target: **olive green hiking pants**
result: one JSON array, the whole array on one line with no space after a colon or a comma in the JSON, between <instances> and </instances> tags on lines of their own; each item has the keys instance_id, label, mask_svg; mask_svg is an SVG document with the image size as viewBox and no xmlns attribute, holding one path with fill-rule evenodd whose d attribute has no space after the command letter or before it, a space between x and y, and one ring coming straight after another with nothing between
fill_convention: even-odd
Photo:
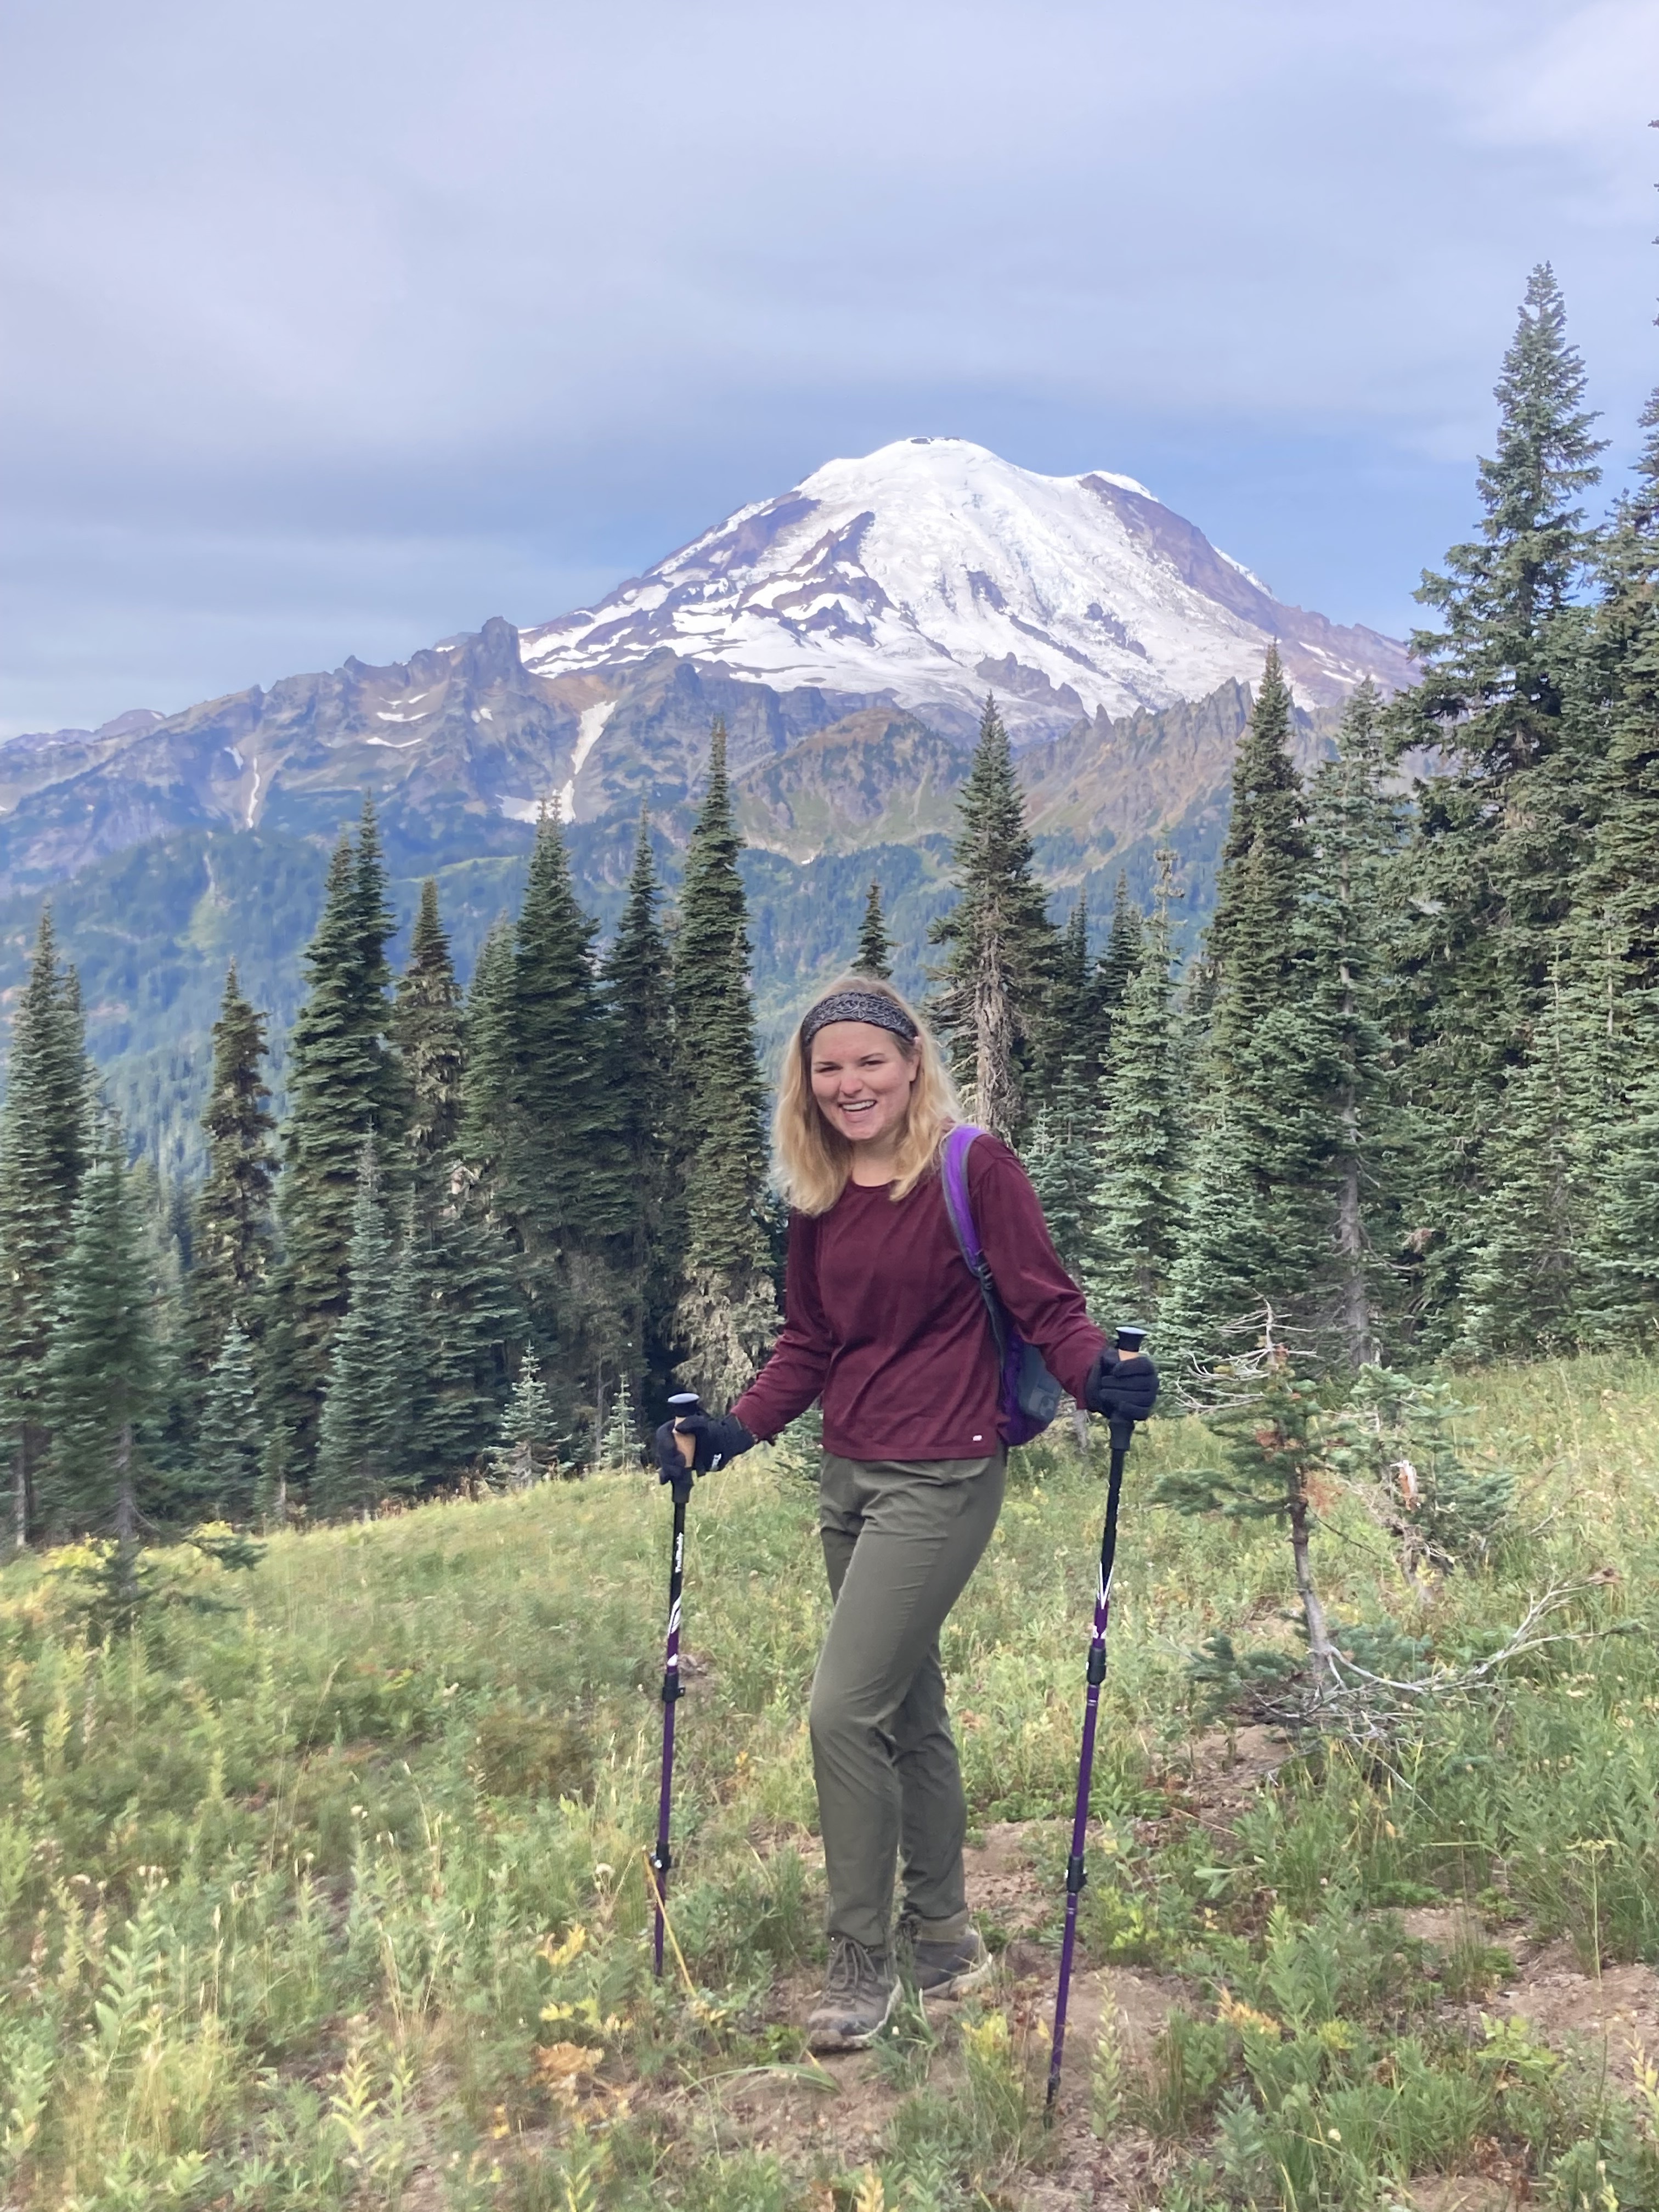
<instances>
[{"instance_id":1,"label":"olive green hiking pants","mask_svg":"<svg viewBox=\"0 0 1659 2212\"><path fill-rule=\"evenodd\" d=\"M862 1462L825 1454L821 1475L819 1527L835 1608L811 1689L810 1726L829 1892L828 1931L883 1952L889 1947L896 1862L902 1852L905 1902L928 1941L951 1941L969 1928L962 1856L967 1818L958 1759L946 1712L939 1639L943 1623L988 1545L1003 1501L1006 1453L972 1460Z\"/></svg>"}]
</instances>

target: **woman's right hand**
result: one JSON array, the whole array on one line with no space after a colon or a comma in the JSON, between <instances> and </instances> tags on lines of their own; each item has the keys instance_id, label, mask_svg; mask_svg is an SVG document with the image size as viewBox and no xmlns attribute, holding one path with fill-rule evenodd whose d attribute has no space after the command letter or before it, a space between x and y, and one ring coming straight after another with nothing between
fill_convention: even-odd
<instances>
[{"instance_id":1,"label":"woman's right hand","mask_svg":"<svg viewBox=\"0 0 1659 2212\"><path fill-rule=\"evenodd\" d=\"M687 1474L707 1474L751 1448L758 1440L732 1414L714 1415L700 1410L659 1427L655 1440L659 1480L665 1484L683 1480ZM694 1449L689 1468L678 1438L690 1437Z\"/></svg>"},{"instance_id":2,"label":"woman's right hand","mask_svg":"<svg viewBox=\"0 0 1659 2212\"><path fill-rule=\"evenodd\" d=\"M1105 1415L1120 1414L1137 1422L1146 1419L1153 1410L1159 1387L1158 1370L1150 1358L1142 1352L1120 1353L1108 1346L1097 1357L1086 1384L1085 1401L1090 1410Z\"/></svg>"}]
</instances>

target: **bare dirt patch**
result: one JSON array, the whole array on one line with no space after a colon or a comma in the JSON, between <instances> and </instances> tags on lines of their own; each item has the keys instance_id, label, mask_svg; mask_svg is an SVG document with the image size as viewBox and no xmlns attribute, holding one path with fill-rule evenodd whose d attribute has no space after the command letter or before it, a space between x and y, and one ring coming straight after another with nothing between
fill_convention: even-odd
<instances>
[{"instance_id":1,"label":"bare dirt patch","mask_svg":"<svg viewBox=\"0 0 1659 2212\"><path fill-rule=\"evenodd\" d=\"M1519 2201L1511 2187L1504 2182L1477 2175L1454 2177L1419 2177L1410 2183L1411 2200L1418 2212L1506 2212Z\"/></svg>"},{"instance_id":2,"label":"bare dirt patch","mask_svg":"<svg viewBox=\"0 0 1659 2212\"><path fill-rule=\"evenodd\" d=\"M1443 1907L1431 1906L1407 1908L1398 1915L1407 1936L1446 1950L1485 1942L1485 1927L1479 1917L1468 1908L1455 1905Z\"/></svg>"},{"instance_id":3,"label":"bare dirt patch","mask_svg":"<svg viewBox=\"0 0 1659 2212\"><path fill-rule=\"evenodd\" d=\"M1184 1985L1174 1978L1126 1967L1105 1966L1077 1972L1072 1983L1060 2089L1045 2171L1026 2183L1019 2200L1025 2212L1068 2212L1083 2204L1113 2212L1145 2200L1147 2185L1158 2178L1160 2157L1151 2138L1134 2128L1122 2127L1105 2143L1096 2138L1091 2129L1091 2080L1096 2047L1105 2021L1115 2021L1126 2058L1133 2063L1145 2057L1175 2006L1190 2000ZM1000 1996L1036 2077L1046 2081L1055 1990L1056 1954L1032 1944L1018 1942L1004 1955Z\"/></svg>"},{"instance_id":4,"label":"bare dirt patch","mask_svg":"<svg viewBox=\"0 0 1659 2212\"><path fill-rule=\"evenodd\" d=\"M1283 1735L1262 1725L1249 1725L1232 1731L1210 1730L1191 1741L1185 1763L1187 1791L1200 1812L1212 1814L1236 1814L1296 1755L1293 1746ZM1170 1771L1179 1776L1182 1765L1176 1763Z\"/></svg>"},{"instance_id":5,"label":"bare dirt patch","mask_svg":"<svg viewBox=\"0 0 1659 2212\"><path fill-rule=\"evenodd\" d=\"M987 1924L1016 1938L1040 1926L1056 1900L1038 1878L1028 1855L1027 1840L1037 1823L993 1823L982 1831L982 1843L964 1850L963 1861L969 1906Z\"/></svg>"},{"instance_id":6,"label":"bare dirt patch","mask_svg":"<svg viewBox=\"0 0 1659 2212\"><path fill-rule=\"evenodd\" d=\"M1618 2087L1632 2089L1631 2068L1638 2051L1659 2056L1659 1970L1642 1964L1607 1966L1597 1974L1584 1974L1565 1939L1547 1945L1526 1962L1518 1978L1496 1996L1493 2010L1528 2020L1540 2037L1556 2045L1573 2038L1605 2047L1611 2081Z\"/></svg>"}]
</instances>

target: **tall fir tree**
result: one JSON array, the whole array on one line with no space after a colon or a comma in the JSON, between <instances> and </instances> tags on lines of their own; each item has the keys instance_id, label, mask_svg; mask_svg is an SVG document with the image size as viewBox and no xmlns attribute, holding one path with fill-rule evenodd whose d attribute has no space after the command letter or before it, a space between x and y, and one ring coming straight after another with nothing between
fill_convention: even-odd
<instances>
[{"instance_id":1,"label":"tall fir tree","mask_svg":"<svg viewBox=\"0 0 1659 2212\"><path fill-rule=\"evenodd\" d=\"M592 950L597 925L577 905L559 823L545 811L538 826L515 933L512 1004L513 1082L500 1194L523 1251L522 1272L534 1339L569 1400L561 1411L594 1402L599 1368L615 1364L623 1350L625 1287L619 1272L627 1224L627 1198L618 1128L618 1102L607 1060L608 1034Z\"/></svg>"},{"instance_id":2,"label":"tall fir tree","mask_svg":"<svg viewBox=\"0 0 1659 2212\"><path fill-rule=\"evenodd\" d=\"M1139 962L1114 1018L1109 1055L1098 1079L1085 1278L1093 1310L1107 1325L1130 1320L1156 1328L1174 1261L1179 1219L1183 1129L1170 908L1175 896L1176 853L1165 848L1158 854L1158 886L1152 915L1139 936Z\"/></svg>"},{"instance_id":3,"label":"tall fir tree","mask_svg":"<svg viewBox=\"0 0 1659 2212\"><path fill-rule=\"evenodd\" d=\"M348 1260L348 1304L331 1344L329 1373L320 1417L316 1470L310 1498L317 1518L338 1518L368 1511L390 1492L408 1486L402 1453L408 1441L410 1383L402 1273L388 1223L374 1140L371 1135L361 1146Z\"/></svg>"},{"instance_id":4,"label":"tall fir tree","mask_svg":"<svg viewBox=\"0 0 1659 2212\"><path fill-rule=\"evenodd\" d=\"M263 1072L266 1049L264 1019L242 995L234 960L228 967L220 1011L213 1032L213 1061L208 1102L201 1121L207 1138L207 1170L192 1212L186 1343L191 1371L203 1378L214 1365L227 1331L234 1323L257 1341L263 1331L263 1303L272 1254L272 1190L276 1170L272 1139L275 1125Z\"/></svg>"},{"instance_id":5,"label":"tall fir tree","mask_svg":"<svg viewBox=\"0 0 1659 2212\"><path fill-rule=\"evenodd\" d=\"M399 1056L404 1091L404 1139L417 1176L445 1164L458 1139L461 1119L464 1062L462 1001L448 939L441 918L436 881L429 878L423 883L406 966L398 979L389 1030Z\"/></svg>"},{"instance_id":6,"label":"tall fir tree","mask_svg":"<svg viewBox=\"0 0 1659 2212\"><path fill-rule=\"evenodd\" d=\"M399 1079L386 1035L388 1019L386 945L393 927L373 806L366 801L356 848L343 837L330 864L322 920L304 958L309 988L290 1039L288 1065L289 1115L283 1132L283 1171L278 1195L284 1255L275 1291L283 1311L270 1363L278 1448L289 1482L308 1479L317 1450L319 1417L335 1333L346 1310L352 1220L362 1146L371 1133L390 1149L397 1137Z\"/></svg>"},{"instance_id":7,"label":"tall fir tree","mask_svg":"<svg viewBox=\"0 0 1659 2212\"><path fill-rule=\"evenodd\" d=\"M73 969L60 969L50 908L42 910L27 983L13 1018L4 1103L0 1109L0 1428L11 1486L10 1538L20 1549L30 1540L37 1519L36 1486L47 1442L47 1364L59 1265L70 1244L73 1209L85 1165L88 1080L78 986Z\"/></svg>"},{"instance_id":8,"label":"tall fir tree","mask_svg":"<svg viewBox=\"0 0 1659 2212\"><path fill-rule=\"evenodd\" d=\"M1115 889L1113 911L1106 945L1101 952L1096 969L1096 999L1098 1030L1096 1074L1099 1073L1109 1048L1113 1024L1139 968L1143 946L1143 916L1129 895L1127 872L1120 871Z\"/></svg>"},{"instance_id":9,"label":"tall fir tree","mask_svg":"<svg viewBox=\"0 0 1659 2212\"><path fill-rule=\"evenodd\" d=\"M1483 1210L1492 1186L1485 1154L1510 1072L1528 1056L1533 1023L1553 993L1559 940L1593 826L1600 723L1572 713L1570 672L1583 656L1588 615L1579 599L1593 544L1578 501L1599 476L1582 362L1566 337L1565 310L1553 272L1545 264L1534 270L1496 391L1500 412L1495 453L1479 464L1480 534L1448 552L1443 573L1426 574L1418 596L1441 620L1412 640L1424 677L1394 709L1396 742L1437 747L1443 764L1419 788L1409 898L1401 904L1398 1003L1389 1024L1409 1048L1410 1103L1439 1139L1422 1161L1414 1205L1428 1248L1422 1291L1425 1346L1457 1339L1466 1274L1480 1251Z\"/></svg>"},{"instance_id":10,"label":"tall fir tree","mask_svg":"<svg viewBox=\"0 0 1659 2212\"><path fill-rule=\"evenodd\" d=\"M1031 1104L1053 1103L1069 1072L1075 1087L1086 1091L1098 1072L1101 1042L1099 977L1089 951L1089 921L1086 898L1080 893L1073 902L1065 925L1054 939L1040 1061L1033 1069L1029 1087Z\"/></svg>"},{"instance_id":11,"label":"tall fir tree","mask_svg":"<svg viewBox=\"0 0 1659 2212\"><path fill-rule=\"evenodd\" d=\"M1582 1334L1595 1340L1650 1331L1659 1323L1659 876L1653 861L1659 847L1659 392L1656 390L1639 419L1644 434L1632 486L1620 503L1601 551L1596 604L1585 672L1591 709L1606 723L1607 742L1599 793L1599 817L1573 930L1573 979L1580 1067L1594 1036L1595 1055L1582 1146L1595 1192Z\"/></svg>"},{"instance_id":12,"label":"tall fir tree","mask_svg":"<svg viewBox=\"0 0 1659 2212\"><path fill-rule=\"evenodd\" d=\"M410 1483L434 1487L453 1480L491 1443L507 1384L509 1352L524 1337L524 1317L512 1280L512 1255L502 1226L489 1212L488 1194L459 1155L469 1078L462 1002L434 880L423 886L406 967L398 979L391 1029L400 1055L405 1099L404 1148L411 1175L398 1281L408 1310L404 1321L421 1350L414 1376L405 1472Z\"/></svg>"},{"instance_id":13,"label":"tall fir tree","mask_svg":"<svg viewBox=\"0 0 1659 2212\"><path fill-rule=\"evenodd\" d=\"M1231 808L1207 946L1217 977L1205 1066L1205 1092L1186 1194L1186 1220L1164 1311L1163 1340L1208 1365L1218 1333L1264 1299L1283 1317L1304 1313L1326 1250L1321 1187L1328 1170L1332 1139L1321 1093L1330 1075L1306 1022L1310 974L1297 921L1310 855L1303 788L1290 753L1293 709L1275 647L1269 648L1260 691L1235 762Z\"/></svg>"},{"instance_id":14,"label":"tall fir tree","mask_svg":"<svg viewBox=\"0 0 1659 2212\"><path fill-rule=\"evenodd\" d=\"M1554 991L1530 1024L1526 1056L1508 1074L1486 1146L1484 1202L1464 1291L1460 1349L1482 1354L1557 1352L1571 1348L1579 1333L1585 1297L1593 1185L1583 1144L1586 1051L1595 1051L1565 975L1558 975Z\"/></svg>"},{"instance_id":15,"label":"tall fir tree","mask_svg":"<svg viewBox=\"0 0 1659 2212\"><path fill-rule=\"evenodd\" d=\"M495 1192L502 1166L502 1133L514 1105L514 924L501 915L478 948L462 1028L468 1055L460 1079L460 1156L491 1192Z\"/></svg>"},{"instance_id":16,"label":"tall fir tree","mask_svg":"<svg viewBox=\"0 0 1659 2212\"><path fill-rule=\"evenodd\" d=\"M1048 916L1044 890L1034 871L1034 853L1009 741L994 699L988 696L970 770L960 801L961 828L954 848L957 902L931 927L931 939L945 951L932 1010L978 1122L1012 1145L1018 1142L1029 1113L1028 1087L1048 1048L1048 999L1058 958L1058 935Z\"/></svg>"},{"instance_id":17,"label":"tall fir tree","mask_svg":"<svg viewBox=\"0 0 1659 2212\"><path fill-rule=\"evenodd\" d=\"M1206 945L1215 968L1217 1049L1224 1058L1244 1049L1261 1018L1280 1004L1298 965L1295 925L1309 846L1305 826L1305 793L1291 752L1295 714L1276 644L1267 653L1261 684L1235 758L1228 824L1221 852L1214 912Z\"/></svg>"},{"instance_id":18,"label":"tall fir tree","mask_svg":"<svg viewBox=\"0 0 1659 2212\"><path fill-rule=\"evenodd\" d=\"M1073 1275L1079 1277L1086 1262L1093 1190L1093 1091L1097 1060L1097 983L1089 953L1086 900L1079 894L1059 940L1049 989L1044 1065L1031 1085L1037 1101L1024 1146L1024 1161L1038 1194L1057 1252Z\"/></svg>"},{"instance_id":19,"label":"tall fir tree","mask_svg":"<svg viewBox=\"0 0 1659 2212\"><path fill-rule=\"evenodd\" d=\"M515 1060L514 1037L514 933L512 922L503 915L492 926L481 947L465 999L464 1022L465 1061L462 1077L459 1145L460 1157L494 1199L501 1171L504 1134L513 1108Z\"/></svg>"},{"instance_id":20,"label":"tall fir tree","mask_svg":"<svg viewBox=\"0 0 1659 2212\"><path fill-rule=\"evenodd\" d=\"M71 1238L59 1267L46 1369L46 1413L52 1441L41 1486L42 1521L55 1533L93 1532L114 1534L125 1554L137 1547L140 1537L143 1470L138 1445L154 1384L150 1284L143 1261L143 1226L130 1183L120 1126L108 1115L99 1124L74 1206Z\"/></svg>"},{"instance_id":21,"label":"tall fir tree","mask_svg":"<svg viewBox=\"0 0 1659 2212\"><path fill-rule=\"evenodd\" d=\"M1355 1369L1380 1358L1392 1255L1399 1242L1403 1162L1408 1147L1395 1097L1389 1042L1382 1018L1389 992L1390 884L1405 832L1403 807L1390 788L1383 755L1381 697L1369 679L1349 699L1340 726L1334 757L1319 764L1311 783L1308 811L1309 859L1297 926L1308 975L1307 1024L1326 1074L1325 1109L1329 1136L1327 1245L1310 1318L1323 1347Z\"/></svg>"},{"instance_id":22,"label":"tall fir tree","mask_svg":"<svg viewBox=\"0 0 1659 2212\"><path fill-rule=\"evenodd\" d=\"M477 1186L458 1163L434 1199L424 1202L411 1192L398 1285L404 1308L398 1323L419 1351L410 1381L410 1431L403 1468L405 1487L438 1488L454 1480L490 1445L508 1388L511 1356L529 1332L514 1285L509 1250Z\"/></svg>"},{"instance_id":23,"label":"tall fir tree","mask_svg":"<svg viewBox=\"0 0 1659 2212\"><path fill-rule=\"evenodd\" d=\"M674 1095L679 1112L676 1145L684 1197L685 1242L674 1329L684 1353L676 1373L712 1404L725 1404L747 1383L776 1334L777 1315L765 1196L767 1159L762 1125L763 1087L757 1055L749 981L750 952L745 896L738 860L743 848L732 806L722 720L712 730L707 792L687 849L674 948Z\"/></svg>"},{"instance_id":24,"label":"tall fir tree","mask_svg":"<svg viewBox=\"0 0 1659 2212\"><path fill-rule=\"evenodd\" d=\"M868 887L854 965L857 973L881 980L891 979L891 945L884 923L880 884L873 879Z\"/></svg>"},{"instance_id":25,"label":"tall fir tree","mask_svg":"<svg viewBox=\"0 0 1659 2212\"><path fill-rule=\"evenodd\" d=\"M258 1514L266 1438L260 1407L252 1341L239 1320L231 1319L206 1380L196 1445L195 1486L213 1516L245 1525Z\"/></svg>"},{"instance_id":26,"label":"tall fir tree","mask_svg":"<svg viewBox=\"0 0 1659 2212\"><path fill-rule=\"evenodd\" d=\"M191 1194L158 1171L152 1160L140 1156L128 1172L129 1200L138 1219L139 1267L149 1288L150 1389L149 1410L139 1436L139 1448L156 1511L174 1521L199 1517L194 1469L194 1432L200 1409L202 1381L192 1364L194 1310L189 1291Z\"/></svg>"},{"instance_id":27,"label":"tall fir tree","mask_svg":"<svg viewBox=\"0 0 1659 2212\"><path fill-rule=\"evenodd\" d=\"M669 946L658 914L660 896L647 815L642 808L625 905L603 973L610 1036L605 1073L617 1104L627 1206L625 1241L629 1346L635 1395L661 1395L667 1389L673 1358L672 1335L683 1224L673 1162L673 1016Z\"/></svg>"},{"instance_id":28,"label":"tall fir tree","mask_svg":"<svg viewBox=\"0 0 1659 2212\"><path fill-rule=\"evenodd\" d=\"M1500 411L1496 453L1479 463L1480 536L1449 550L1443 574L1426 573L1417 597L1441 617L1442 628L1415 632L1412 645L1425 677L1403 704L1431 738L1451 744L1469 773L1489 783L1525 769L1559 750L1562 738L1565 665L1553 624L1572 608L1589 549L1578 500L1600 479L1596 457L1605 446L1589 434L1596 416L1583 405L1587 379L1577 349L1567 341L1565 305L1552 269L1545 263L1534 269L1495 392Z\"/></svg>"}]
</instances>

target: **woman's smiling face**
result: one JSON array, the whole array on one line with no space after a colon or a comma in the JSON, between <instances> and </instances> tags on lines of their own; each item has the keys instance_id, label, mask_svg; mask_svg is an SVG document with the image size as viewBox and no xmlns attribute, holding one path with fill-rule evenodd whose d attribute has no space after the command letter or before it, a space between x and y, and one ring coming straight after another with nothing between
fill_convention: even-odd
<instances>
[{"instance_id":1,"label":"woman's smiling face","mask_svg":"<svg viewBox=\"0 0 1659 2212\"><path fill-rule=\"evenodd\" d=\"M906 1121L911 1090L920 1071L920 1055L907 1053L900 1037L876 1024L855 1021L829 1023L816 1034L810 1048L810 1077L814 1097L828 1124L854 1145L872 1146L878 1153L896 1142Z\"/></svg>"}]
</instances>

